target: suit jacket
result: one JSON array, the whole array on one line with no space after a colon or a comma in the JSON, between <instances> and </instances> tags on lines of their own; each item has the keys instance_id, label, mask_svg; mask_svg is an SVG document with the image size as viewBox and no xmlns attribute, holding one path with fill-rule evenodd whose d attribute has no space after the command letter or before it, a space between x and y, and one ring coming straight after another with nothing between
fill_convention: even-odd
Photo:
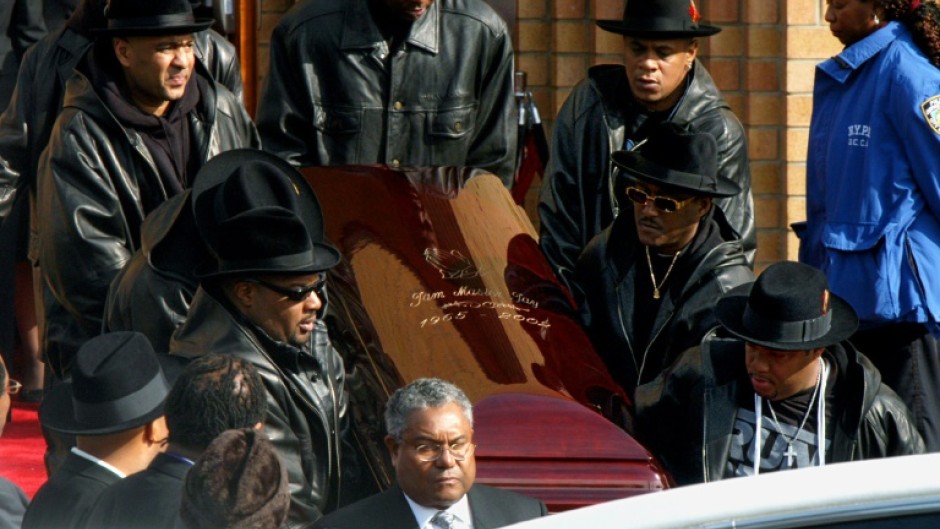
<instances>
[{"instance_id":1,"label":"suit jacket","mask_svg":"<svg viewBox=\"0 0 940 529\"><path fill-rule=\"evenodd\" d=\"M27 510L23 520L22 529L68 529L81 527L85 517L98 497L107 487L121 479L118 475L95 463L73 453L69 452L60 468L37 492Z\"/></svg>"},{"instance_id":2,"label":"suit jacket","mask_svg":"<svg viewBox=\"0 0 940 529\"><path fill-rule=\"evenodd\" d=\"M22 519L29 501L23 491L15 484L4 478L0 477L0 529L18 529L21 525Z\"/></svg>"},{"instance_id":3,"label":"suit jacket","mask_svg":"<svg viewBox=\"0 0 940 529\"><path fill-rule=\"evenodd\" d=\"M326 516L313 525L313 529L357 529L380 526L384 529L420 529L403 492L397 485L393 485L390 489L357 502ZM547 515L547 509L543 502L509 491L475 483L468 493L471 513L474 529L492 529Z\"/></svg>"},{"instance_id":4,"label":"suit jacket","mask_svg":"<svg viewBox=\"0 0 940 529\"><path fill-rule=\"evenodd\" d=\"M100 496L92 508L83 526L88 529L172 529L181 525L179 514L183 482L191 465L171 455L159 454L146 469L108 487Z\"/></svg>"}]
</instances>

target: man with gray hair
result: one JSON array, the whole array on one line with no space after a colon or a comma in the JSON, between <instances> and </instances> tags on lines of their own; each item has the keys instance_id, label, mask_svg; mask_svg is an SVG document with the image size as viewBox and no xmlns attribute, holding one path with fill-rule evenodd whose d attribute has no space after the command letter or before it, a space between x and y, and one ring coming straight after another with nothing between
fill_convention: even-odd
<instances>
[{"instance_id":1,"label":"man with gray hair","mask_svg":"<svg viewBox=\"0 0 940 529\"><path fill-rule=\"evenodd\" d=\"M547 510L543 502L511 492L473 483L476 472L474 454L472 405L462 390L453 384L437 378L420 378L395 391L386 405L385 420L388 434L385 439L397 477L397 483L388 490L365 499L339 510L321 519L314 527L320 529L339 529L375 526L379 524L389 529L491 529L546 515Z\"/></svg>"}]
</instances>

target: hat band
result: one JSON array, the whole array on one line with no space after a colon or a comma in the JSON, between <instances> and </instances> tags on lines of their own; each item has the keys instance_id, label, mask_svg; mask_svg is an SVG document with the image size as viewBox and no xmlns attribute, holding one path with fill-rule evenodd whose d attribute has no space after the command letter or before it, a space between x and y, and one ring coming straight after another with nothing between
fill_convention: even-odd
<instances>
[{"instance_id":1,"label":"hat band","mask_svg":"<svg viewBox=\"0 0 940 529\"><path fill-rule=\"evenodd\" d=\"M313 248L300 253L285 255L281 256L247 260L220 260L218 270L221 273L251 271L257 270L284 271L291 271L308 267L315 261Z\"/></svg>"},{"instance_id":2,"label":"hat band","mask_svg":"<svg viewBox=\"0 0 940 529\"><path fill-rule=\"evenodd\" d=\"M685 31L697 29L698 24L690 21L679 20L675 17L655 17L639 17L630 19L624 18L623 23L624 29L650 32L648 31Z\"/></svg>"},{"instance_id":3,"label":"hat band","mask_svg":"<svg viewBox=\"0 0 940 529\"><path fill-rule=\"evenodd\" d=\"M190 26L194 24L195 20L193 14L191 13L180 13L150 16L144 17L122 18L117 18L109 19L108 26L109 30L134 29L145 27L150 28L170 28L180 26Z\"/></svg>"},{"instance_id":4,"label":"hat band","mask_svg":"<svg viewBox=\"0 0 940 529\"><path fill-rule=\"evenodd\" d=\"M822 338L828 334L831 328L832 311L814 319L786 322L768 320L751 310L751 306L747 304L742 319L743 325L754 337L764 341L784 343L796 343L811 342Z\"/></svg>"},{"instance_id":5,"label":"hat band","mask_svg":"<svg viewBox=\"0 0 940 529\"><path fill-rule=\"evenodd\" d=\"M112 401L90 403L73 400L73 414L76 421L83 425L91 427L107 426L113 424L126 422L143 416L152 411L164 401L169 391L168 384L162 372L160 372L145 385L136 391Z\"/></svg>"}]
</instances>

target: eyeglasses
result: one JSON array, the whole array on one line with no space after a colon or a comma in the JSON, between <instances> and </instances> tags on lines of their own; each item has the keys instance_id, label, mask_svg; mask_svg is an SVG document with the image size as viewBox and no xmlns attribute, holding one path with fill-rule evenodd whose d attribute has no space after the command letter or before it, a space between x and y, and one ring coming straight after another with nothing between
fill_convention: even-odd
<instances>
[{"instance_id":1,"label":"eyeglasses","mask_svg":"<svg viewBox=\"0 0 940 529\"><path fill-rule=\"evenodd\" d=\"M630 186L625 191L628 198L637 205L644 206L649 202L652 201L654 207L664 212L669 213L675 212L683 207L696 197L691 197L680 200L666 196L658 196L650 194L639 188Z\"/></svg>"},{"instance_id":2,"label":"eyeglasses","mask_svg":"<svg viewBox=\"0 0 940 529\"><path fill-rule=\"evenodd\" d=\"M12 379L8 379L8 384L7 393L10 395L15 395L19 393L22 389L22 385L19 381Z\"/></svg>"},{"instance_id":3,"label":"eyeglasses","mask_svg":"<svg viewBox=\"0 0 940 529\"><path fill-rule=\"evenodd\" d=\"M279 286L257 278L247 278L246 281L260 285L284 296L295 302L300 302L306 300L312 292L319 298L323 300L323 291L325 287L326 278L326 274L320 274L319 279L312 284L304 287L294 288L290 288Z\"/></svg>"},{"instance_id":4,"label":"eyeglasses","mask_svg":"<svg viewBox=\"0 0 940 529\"><path fill-rule=\"evenodd\" d=\"M438 460L447 449L455 461L464 461L470 454L475 445L468 442L459 442L450 445L438 444L421 444L413 447L417 455L419 460L423 462L432 462Z\"/></svg>"}]
</instances>

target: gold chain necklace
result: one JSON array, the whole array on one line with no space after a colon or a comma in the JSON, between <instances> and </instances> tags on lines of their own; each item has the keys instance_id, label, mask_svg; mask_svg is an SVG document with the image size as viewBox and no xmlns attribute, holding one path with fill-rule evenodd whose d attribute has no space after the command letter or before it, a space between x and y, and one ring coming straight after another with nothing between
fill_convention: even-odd
<instances>
[{"instance_id":1,"label":"gold chain necklace","mask_svg":"<svg viewBox=\"0 0 940 529\"><path fill-rule=\"evenodd\" d=\"M676 252L661 282L657 285L650 256L649 246L645 247L646 258L650 272L650 276L653 287L653 299L660 299L661 295L660 290L663 286L668 278L682 250Z\"/></svg>"}]
</instances>

